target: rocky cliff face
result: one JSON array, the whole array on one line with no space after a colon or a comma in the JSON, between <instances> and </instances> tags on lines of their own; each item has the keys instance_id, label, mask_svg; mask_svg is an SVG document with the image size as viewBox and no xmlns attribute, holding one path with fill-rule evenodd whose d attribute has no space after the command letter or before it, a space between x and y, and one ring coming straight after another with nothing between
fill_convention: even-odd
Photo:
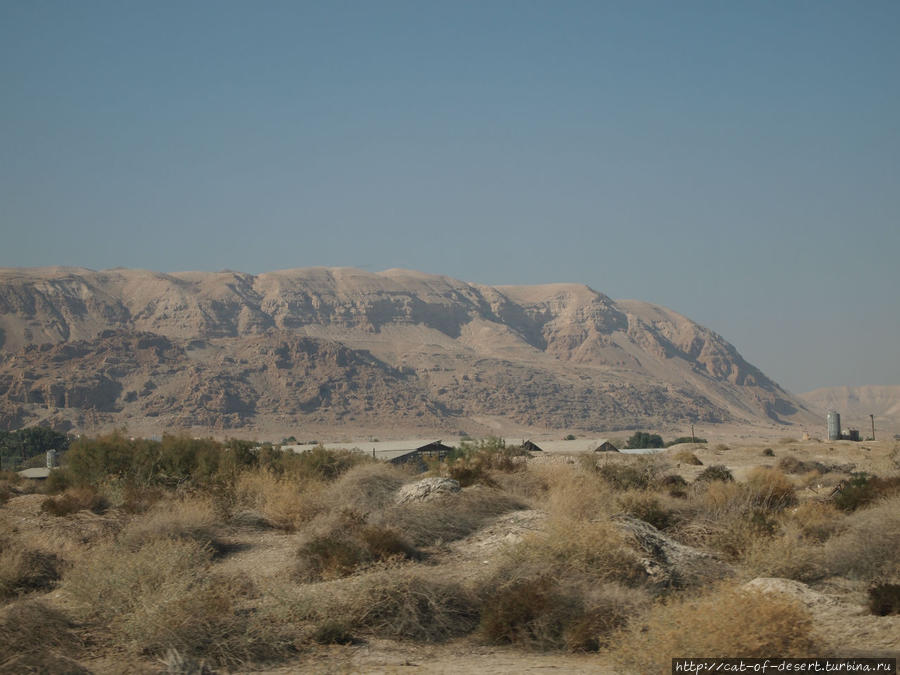
<instances>
[{"instance_id":1,"label":"rocky cliff face","mask_svg":"<svg viewBox=\"0 0 900 675\"><path fill-rule=\"evenodd\" d=\"M545 428L578 427L596 431L687 422L788 421L807 414L802 404L750 364L720 336L667 309L635 301L615 301L583 285L560 284L526 287L490 287L400 269L374 274L352 269L313 268L252 275L231 272L164 275L141 270L0 269L0 426L7 428L43 420L85 429L97 424L153 423L164 429L174 426L232 429L261 425L287 429L308 423L381 427L393 425L464 429L468 420L489 416Z\"/></svg>"}]
</instances>

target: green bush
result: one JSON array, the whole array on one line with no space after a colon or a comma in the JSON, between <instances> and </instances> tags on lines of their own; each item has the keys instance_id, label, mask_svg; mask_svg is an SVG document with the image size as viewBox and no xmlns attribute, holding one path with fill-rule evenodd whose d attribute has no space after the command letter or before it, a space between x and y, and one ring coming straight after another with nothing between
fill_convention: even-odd
<instances>
[{"instance_id":1,"label":"green bush","mask_svg":"<svg viewBox=\"0 0 900 675\"><path fill-rule=\"evenodd\" d=\"M662 437L657 434L651 434L647 432L636 432L626 441L626 448L631 449L637 449L660 448L664 447L664 443Z\"/></svg>"},{"instance_id":2,"label":"green bush","mask_svg":"<svg viewBox=\"0 0 900 675\"><path fill-rule=\"evenodd\" d=\"M900 476L882 478L862 472L854 472L844 488L834 498L834 504L839 508L845 511L853 511L868 505L880 498L887 497L900 493Z\"/></svg>"},{"instance_id":3,"label":"green bush","mask_svg":"<svg viewBox=\"0 0 900 675\"><path fill-rule=\"evenodd\" d=\"M17 431L9 432L0 430L0 457L10 460L16 467L27 465L29 459L36 458L38 466L42 465L43 455L49 450L53 449L60 453L65 452L69 446L69 440L66 435L45 427L26 427Z\"/></svg>"}]
</instances>

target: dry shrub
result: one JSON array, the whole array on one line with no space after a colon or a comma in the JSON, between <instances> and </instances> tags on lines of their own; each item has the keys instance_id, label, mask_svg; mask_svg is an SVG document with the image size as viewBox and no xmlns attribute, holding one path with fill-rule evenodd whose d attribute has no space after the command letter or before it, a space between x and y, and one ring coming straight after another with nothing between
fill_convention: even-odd
<instances>
[{"instance_id":1,"label":"dry shrub","mask_svg":"<svg viewBox=\"0 0 900 675\"><path fill-rule=\"evenodd\" d=\"M342 645L355 644L357 640L348 627L346 623L339 621L327 621L316 627L310 638L318 644L331 645Z\"/></svg>"},{"instance_id":2,"label":"dry shrub","mask_svg":"<svg viewBox=\"0 0 900 675\"><path fill-rule=\"evenodd\" d=\"M481 528L486 522L510 511L525 507L520 501L489 488L475 487L445 497L440 500L421 502L410 502L392 507L369 518L371 523L394 529L415 546L432 545L436 542L447 542L461 539Z\"/></svg>"},{"instance_id":3,"label":"dry shrub","mask_svg":"<svg viewBox=\"0 0 900 675\"><path fill-rule=\"evenodd\" d=\"M88 673L66 657L77 653L81 646L70 619L61 612L38 600L22 600L11 604L0 610L0 672L11 673Z\"/></svg>"},{"instance_id":4,"label":"dry shrub","mask_svg":"<svg viewBox=\"0 0 900 675\"><path fill-rule=\"evenodd\" d=\"M894 583L881 583L873 586L868 589L869 603L869 608L872 614L880 616L885 616L895 614L900 614L900 584Z\"/></svg>"},{"instance_id":5,"label":"dry shrub","mask_svg":"<svg viewBox=\"0 0 900 675\"><path fill-rule=\"evenodd\" d=\"M62 560L54 554L46 551L27 547L19 541L0 541L0 598L8 598L34 591L46 590L52 588L60 577Z\"/></svg>"},{"instance_id":6,"label":"dry shrub","mask_svg":"<svg viewBox=\"0 0 900 675\"><path fill-rule=\"evenodd\" d=\"M820 543L825 541L835 534L842 530L844 523L844 516L832 503L813 501L807 501L790 510L785 516L798 526L804 539Z\"/></svg>"},{"instance_id":7,"label":"dry shrub","mask_svg":"<svg viewBox=\"0 0 900 675\"><path fill-rule=\"evenodd\" d=\"M710 521L718 521L735 514L742 514L748 509L746 489L743 485L733 482L717 481L695 484L691 494L691 502L697 512L697 517Z\"/></svg>"},{"instance_id":8,"label":"dry shrub","mask_svg":"<svg viewBox=\"0 0 900 675\"><path fill-rule=\"evenodd\" d=\"M514 576L510 578L489 580L482 594L484 601L479 629L482 638L493 644L511 644L536 649L554 649L567 648L574 651L596 651L607 644L613 631L623 626L645 599L642 593L613 584L589 587L564 583L549 573L530 577Z\"/></svg>"},{"instance_id":9,"label":"dry shrub","mask_svg":"<svg viewBox=\"0 0 900 675\"><path fill-rule=\"evenodd\" d=\"M830 538L824 545L824 564L827 571L833 574L871 581L900 574L900 559L896 556L900 546L900 496L884 500L869 508L856 512L846 517L846 530Z\"/></svg>"},{"instance_id":10,"label":"dry shrub","mask_svg":"<svg viewBox=\"0 0 900 675\"><path fill-rule=\"evenodd\" d=\"M653 493L642 491L630 491L619 496L618 500L624 512L652 525L660 530L665 530L677 524L680 519L679 515L675 510L664 504L660 496Z\"/></svg>"},{"instance_id":11,"label":"dry shrub","mask_svg":"<svg viewBox=\"0 0 900 675\"><path fill-rule=\"evenodd\" d=\"M730 470L725 465L711 465L705 469L697 476L696 480L700 482L713 482L717 481L722 482L732 482L734 479Z\"/></svg>"},{"instance_id":12,"label":"dry shrub","mask_svg":"<svg viewBox=\"0 0 900 675\"><path fill-rule=\"evenodd\" d=\"M625 626L630 619L646 609L650 603L650 596L639 589L626 587L615 583L607 583L599 586L593 585L587 588L576 588L578 596L581 602L582 614L566 626L563 636L567 648L573 651L597 651L608 646L617 630Z\"/></svg>"},{"instance_id":13,"label":"dry shrub","mask_svg":"<svg viewBox=\"0 0 900 675\"><path fill-rule=\"evenodd\" d=\"M306 581L338 578L353 573L356 569L374 562L405 559L417 559L421 556L416 549L393 529L366 523L364 516L353 511L345 510L301 545L298 552L297 574Z\"/></svg>"},{"instance_id":14,"label":"dry shrub","mask_svg":"<svg viewBox=\"0 0 900 675\"><path fill-rule=\"evenodd\" d=\"M811 461L803 461L794 456L790 455L782 458L778 461L777 466L781 471L792 474L805 474L810 472L814 472L818 474L823 474L829 472L829 467L819 462Z\"/></svg>"},{"instance_id":15,"label":"dry shrub","mask_svg":"<svg viewBox=\"0 0 900 675\"><path fill-rule=\"evenodd\" d=\"M326 503L332 508L352 509L364 514L383 509L393 504L396 492L409 477L399 467L379 461L378 463L362 464L350 469L333 484L329 487L324 496Z\"/></svg>"},{"instance_id":16,"label":"dry shrub","mask_svg":"<svg viewBox=\"0 0 900 675\"><path fill-rule=\"evenodd\" d=\"M100 486L100 490L111 506L129 514L138 514L146 512L167 494L162 488L151 486L136 484L131 480L115 477L111 477ZM51 476L59 473L54 471Z\"/></svg>"},{"instance_id":17,"label":"dry shrub","mask_svg":"<svg viewBox=\"0 0 900 675\"><path fill-rule=\"evenodd\" d=\"M778 469L760 466L752 469L748 475L746 482L750 493L749 497L755 507L771 510L780 510L796 504L797 500L793 483Z\"/></svg>"},{"instance_id":18,"label":"dry shrub","mask_svg":"<svg viewBox=\"0 0 900 675\"><path fill-rule=\"evenodd\" d=\"M690 465L700 466L704 464L694 453L687 449L683 449L675 453L672 457L675 461Z\"/></svg>"},{"instance_id":19,"label":"dry shrub","mask_svg":"<svg viewBox=\"0 0 900 675\"><path fill-rule=\"evenodd\" d=\"M840 493L835 496L834 501L835 505L846 511L853 511L864 507L878 500L900 494L900 476L883 478L861 472L852 474L848 483Z\"/></svg>"},{"instance_id":20,"label":"dry shrub","mask_svg":"<svg viewBox=\"0 0 900 675\"><path fill-rule=\"evenodd\" d=\"M18 493L17 492L12 481L7 479L0 479L0 504L3 504Z\"/></svg>"},{"instance_id":21,"label":"dry shrub","mask_svg":"<svg viewBox=\"0 0 900 675\"><path fill-rule=\"evenodd\" d=\"M486 461L480 461L480 457L476 456L471 458L467 457L461 458L449 464L441 470L441 474L454 480L458 481L461 487L467 487L475 485L483 485L489 487L496 487L497 483L492 477L490 473L491 463Z\"/></svg>"},{"instance_id":22,"label":"dry shrub","mask_svg":"<svg viewBox=\"0 0 900 675\"><path fill-rule=\"evenodd\" d=\"M679 528L679 534L684 541L693 545L715 549L731 560L739 560L750 550L757 546L760 538L774 535L779 529L778 512L769 507L778 503L777 493L770 492L769 475L764 475L759 483L754 485L741 483L716 481L707 484L695 483L690 506L694 512L694 519Z\"/></svg>"},{"instance_id":23,"label":"dry shrub","mask_svg":"<svg viewBox=\"0 0 900 675\"><path fill-rule=\"evenodd\" d=\"M212 500L204 497L186 497L186 498L162 501L154 505L146 514L134 518L120 533L119 539L125 546L135 549L160 538L190 539L219 549L223 547L215 535L215 528L218 522L217 510Z\"/></svg>"},{"instance_id":24,"label":"dry shrub","mask_svg":"<svg viewBox=\"0 0 900 675\"><path fill-rule=\"evenodd\" d=\"M634 585L643 581L646 577L640 558L620 529L608 520L588 522L556 517L550 519L544 531L531 534L506 549L499 560L500 571L496 573L497 578L509 578L520 575L534 577L544 573L553 575L559 578L579 578L607 582L618 582Z\"/></svg>"},{"instance_id":25,"label":"dry shrub","mask_svg":"<svg viewBox=\"0 0 900 675\"><path fill-rule=\"evenodd\" d=\"M821 547L804 540L801 530L795 524L788 524L783 530L774 536L756 535L749 535L745 543L741 561L748 577L778 577L807 582L819 579L824 575Z\"/></svg>"},{"instance_id":26,"label":"dry shrub","mask_svg":"<svg viewBox=\"0 0 900 675\"><path fill-rule=\"evenodd\" d=\"M643 456L627 456L623 458L616 457L612 460L596 464L596 471L608 484L612 488L616 490L647 489L658 483L662 476L671 466L667 460L661 456L653 455L645 455Z\"/></svg>"},{"instance_id":27,"label":"dry shrub","mask_svg":"<svg viewBox=\"0 0 900 675\"><path fill-rule=\"evenodd\" d=\"M563 591L555 579L547 575L534 578L517 579L490 589L485 597L479 630L482 637L490 643L499 644L514 644L541 649L560 648L563 643L563 636L566 626L581 618L582 613L577 597Z\"/></svg>"},{"instance_id":28,"label":"dry shrub","mask_svg":"<svg viewBox=\"0 0 900 675\"><path fill-rule=\"evenodd\" d=\"M795 600L786 596L752 591L726 586L720 586L703 596L674 599L657 605L646 615L631 622L627 630L615 638L617 646L612 653L614 659L624 671L638 673L668 673L671 669L671 659L676 657L699 656L717 658L740 656L745 658L788 657L810 657L820 648L812 638L812 618Z\"/></svg>"},{"instance_id":29,"label":"dry shrub","mask_svg":"<svg viewBox=\"0 0 900 675\"><path fill-rule=\"evenodd\" d=\"M108 503L104 497L99 494L92 488L72 488L65 491L62 495L55 497L48 497L41 505L42 511L58 517L67 516L82 510L88 510L97 514L102 513L108 507Z\"/></svg>"},{"instance_id":30,"label":"dry shrub","mask_svg":"<svg viewBox=\"0 0 900 675\"><path fill-rule=\"evenodd\" d=\"M393 570L360 577L334 602L321 610L325 612L324 620L345 620L354 630L368 632L380 637L407 639L423 642L440 642L469 633L476 627L479 617L479 603L472 594L457 583L436 580L417 572Z\"/></svg>"},{"instance_id":31,"label":"dry shrub","mask_svg":"<svg viewBox=\"0 0 900 675\"><path fill-rule=\"evenodd\" d=\"M253 637L247 632L246 618L234 612L234 603L249 590L234 579L210 575L209 568L212 550L196 541L163 538L151 541L137 550L113 544L98 548L93 555L78 562L65 577L63 587L74 601L81 617L92 625L97 641L110 647L148 656L160 656L168 649L176 649L183 654L201 656L221 664L238 663L247 658L248 643Z\"/></svg>"},{"instance_id":32,"label":"dry shrub","mask_svg":"<svg viewBox=\"0 0 900 675\"><path fill-rule=\"evenodd\" d=\"M208 666L205 659L198 659L189 655L185 655L173 648L168 648L164 655L159 661L160 665L164 666L165 670L163 672L168 675L217 675L215 671Z\"/></svg>"},{"instance_id":33,"label":"dry shrub","mask_svg":"<svg viewBox=\"0 0 900 675\"><path fill-rule=\"evenodd\" d=\"M541 474L548 486L544 507L555 516L580 520L587 520L610 515L618 509L615 494L606 481L599 478L596 474L583 472L570 465L557 465L548 467L541 467Z\"/></svg>"},{"instance_id":34,"label":"dry shrub","mask_svg":"<svg viewBox=\"0 0 900 675\"><path fill-rule=\"evenodd\" d=\"M277 528L292 531L313 518L324 509L323 497L325 486L324 482L312 480L299 480L290 476L279 475L269 470L262 469L253 471L244 471L238 475L235 486L235 505L239 515L248 509L262 515L258 522L266 522Z\"/></svg>"},{"instance_id":35,"label":"dry shrub","mask_svg":"<svg viewBox=\"0 0 900 675\"><path fill-rule=\"evenodd\" d=\"M670 474L661 478L659 482L660 487L668 491L669 496L681 499L687 498L687 489L688 483L682 476L675 474Z\"/></svg>"},{"instance_id":36,"label":"dry shrub","mask_svg":"<svg viewBox=\"0 0 900 675\"><path fill-rule=\"evenodd\" d=\"M529 503L534 503L546 500L550 487L545 472L530 466L527 470L518 472L498 474L495 479L500 489L505 493Z\"/></svg>"}]
</instances>

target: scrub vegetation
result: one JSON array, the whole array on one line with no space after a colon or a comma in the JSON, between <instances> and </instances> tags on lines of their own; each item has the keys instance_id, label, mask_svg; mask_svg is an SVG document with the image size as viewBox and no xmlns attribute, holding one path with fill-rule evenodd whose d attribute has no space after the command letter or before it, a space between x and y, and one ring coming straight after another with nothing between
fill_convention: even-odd
<instances>
[{"instance_id":1,"label":"scrub vegetation","mask_svg":"<svg viewBox=\"0 0 900 675\"><path fill-rule=\"evenodd\" d=\"M22 672L90 672L100 663L128 663L133 672L185 672L240 671L319 658L324 645L333 650L381 639L431 646L458 640L478 649L514 647L529 652L592 653L623 673L667 672L672 656L822 656L834 647L818 628L809 603L783 589L846 586L865 599L864 613L892 622L899 609L900 473L877 475L793 458L735 469L726 456L695 448L673 454L546 456L507 446L500 438L469 444L422 474L348 451L282 452L277 446L172 436L155 441L112 434L73 442L53 480L40 485L4 474L0 524L0 656ZM455 479L460 490L406 501L396 499L398 489L425 477ZM762 577L793 585L774 591L747 582Z\"/></svg>"}]
</instances>

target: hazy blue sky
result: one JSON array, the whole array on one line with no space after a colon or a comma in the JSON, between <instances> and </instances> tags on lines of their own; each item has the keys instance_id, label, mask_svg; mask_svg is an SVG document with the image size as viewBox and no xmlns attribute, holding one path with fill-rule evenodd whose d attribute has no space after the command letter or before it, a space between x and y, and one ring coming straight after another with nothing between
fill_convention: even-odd
<instances>
[{"instance_id":1,"label":"hazy blue sky","mask_svg":"<svg viewBox=\"0 0 900 675\"><path fill-rule=\"evenodd\" d=\"M249 272L317 265L411 268L484 283L583 282L615 298L636 298L666 305L718 331L771 376L795 392L836 384L900 384L900 1L735 2L547 1L172 2L0 0L0 266L127 266L163 271L235 269Z\"/></svg>"}]
</instances>

